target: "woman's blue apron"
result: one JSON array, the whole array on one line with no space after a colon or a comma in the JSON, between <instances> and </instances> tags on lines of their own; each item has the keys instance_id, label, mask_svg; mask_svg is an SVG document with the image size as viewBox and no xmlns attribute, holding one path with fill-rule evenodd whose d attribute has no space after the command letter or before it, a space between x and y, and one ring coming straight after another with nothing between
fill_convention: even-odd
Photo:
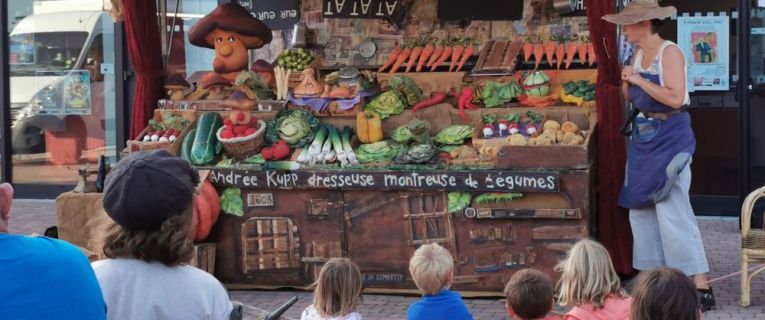
<instances>
[{"instance_id":1,"label":"woman's blue apron","mask_svg":"<svg viewBox=\"0 0 765 320\"><path fill-rule=\"evenodd\" d=\"M633 124L633 130L631 140L628 149L625 180L619 198L619 206L632 209L638 209L654 205L667 197L680 172L687 166L695 149L695 139L691 128L690 115L684 111L678 114L670 115L666 121L638 116ZM648 95L642 88L632 85L629 89L630 96L636 108L644 113L668 113L676 110L659 102ZM647 73L641 73L642 77L657 85L661 85L659 75Z\"/></svg>"}]
</instances>

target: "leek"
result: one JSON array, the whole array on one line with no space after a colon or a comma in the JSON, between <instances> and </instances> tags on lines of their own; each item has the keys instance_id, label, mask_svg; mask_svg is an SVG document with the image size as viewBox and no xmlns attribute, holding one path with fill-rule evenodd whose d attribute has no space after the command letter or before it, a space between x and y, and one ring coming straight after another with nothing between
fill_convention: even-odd
<instances>
[{"instance_id":1,"label":"leek","mask_svg":"<svg viewBox=\"0 0 765 320\"><path fill-rule=\"evenodd\" d=\"M349 127L345 127L343 133L342 138L342 142L348 161L351 165L358 165L360 164L356 156L350 143L350 139L352 134L352 129Z\"/></svg>"},{"instance_id":2,"label":"leek","mask_svg":"<svg viewBox=\"0 0 765 320\"><path fill-rule=\"evenodd\" d=\"M347 155L345 151L341 142L340 136L337 130L334 126L330 126L329 129L330 130L329 135L331 141L334 148L334 151L336 155L337 160L339 160L342 167L344 167L348 165Z\"/></svg>"},{"instance_id":3,"label":"leek","mask_svg":"<svg viewBox=\"0 0 765 320\"><path fill-rule=\"evenodd\" d=\"M270 161L272 162L268 162L263 166L268 169L279 170L296 170L300 169L300 164L296 162L292 161Z\"/></svg>"},{"instance_id":4,"label":"leek","mask_svg":"<svg viewBox=\"0 0 765 320\"><path fill-rule=\"evenodd\" d=\"M322 162L322 163L326 163L331 159L331 155L330 155L332 148L331 150L332 143L331 138L328 137L324 142L322 149L321 147L321 152L319 158Z\"/></svg>"},{"instance_id":5,"label":"leek","mask_svg":"<svg viewBox=\"0 0 765 320\"><path fill-rule=\"evenodd\" d=\"M304 164L308 163L309 158L308 153L308 148L302 148L299 155L296 160L298 163L302 163Z\"/></svg>"},{"instance_id":6,"label":"leek","mask_svg":"<svg viewBox=\"0 0 765 320\"><path fill-rule=\"evenodd\" d=\"M317 161L321 159L321 152L324 141L327 135L327 127L321 127L310 147L309 147L307 156L311 165L316 164Z\"/></svg>"}]
</instances>

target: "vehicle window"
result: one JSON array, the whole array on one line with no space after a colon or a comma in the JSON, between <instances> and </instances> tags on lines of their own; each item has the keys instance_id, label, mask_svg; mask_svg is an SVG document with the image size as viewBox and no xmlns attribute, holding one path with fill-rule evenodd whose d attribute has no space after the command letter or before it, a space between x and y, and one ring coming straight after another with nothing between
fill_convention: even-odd
<instances>
[{"instance_id":1,"label":"vehicle window","mask_svg":"<svg viewBox=\"0 0 765 320\"><path fill-rule=\"evenodd\" d=\"M38 33L16 34L10 36L10 52L11 76L33 75L37 72L42 71L71 70L74 66L88 36L87 32L51 32L47 33Z\"/></svg>"}]
</instances>

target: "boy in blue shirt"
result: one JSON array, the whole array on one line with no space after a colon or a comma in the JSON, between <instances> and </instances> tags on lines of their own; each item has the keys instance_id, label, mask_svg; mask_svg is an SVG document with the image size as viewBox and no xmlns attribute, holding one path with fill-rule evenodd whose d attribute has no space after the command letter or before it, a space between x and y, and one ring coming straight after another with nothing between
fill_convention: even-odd
<instances>
[{"instance_id":1,"label":"boy in blue shirt","mask_svg":"<svg viewBox=\"0 0 765 320\"><path fill-rule=\"evenodd\" d=\"M0 318L17 320L58 319L97 320L106 319L106 309L101 290L88 260L78 248L63 241L48 238L9 234L8 227L13 190L9 184L5 183L0 186Z\"/></svg>"},{"instance_id":2,"label":"boy in blue shirt","mask_svg":"<svg viewBox=\"0 0 765 320\"><path fill-rule=\"evenodd\" d=\"M409 263L409 270L416 285L423 294L422 298L407 309L407 320L469 320L473 319L459 294L449 289L453 279L454 262L448 250L435 243L422 246L416 250Z\"/></svg>"}]
</instances>

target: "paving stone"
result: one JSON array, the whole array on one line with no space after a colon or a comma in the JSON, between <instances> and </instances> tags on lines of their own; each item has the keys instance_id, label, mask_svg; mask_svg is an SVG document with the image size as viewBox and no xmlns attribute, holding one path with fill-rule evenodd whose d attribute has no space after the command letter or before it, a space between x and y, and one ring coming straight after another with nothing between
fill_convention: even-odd
<instances>
[{"instance_id":1,"label":"paving stone","mask_svg":"<svg viewBox=\"0 0 765 320\"><path fill-rule=\"evenodd\" d=\"M739 251L740 247L740 235L737 218L702 217L698 219L711 269L709 278L713 279L740 271ZM752 285L752 305L745 309L738 305L740 291L740 277L736 276L720 280L713 283L718 302L718 310L705 313L704 320L726 319L765 319L765 273L755 278ZM245 305L245 320L255 320L258 312L274 309L294 295L301 300L286 313L284 320L299 319L301 311L310 304L312 297L311 293L290 290L266 291L255 290L251 291L230 291L231 299ZM12 232L24 234L42 234L46 228L55 224L55 205L53 201L28 200L16 200L13 205L10 226ZM365 320L404 319L407 307L419 298L408 296L364 295L364 303L359 309ZM503 303L498 299L465 299L466 304L476 319L506 319Z\"/></svg>"}]
</instances>

